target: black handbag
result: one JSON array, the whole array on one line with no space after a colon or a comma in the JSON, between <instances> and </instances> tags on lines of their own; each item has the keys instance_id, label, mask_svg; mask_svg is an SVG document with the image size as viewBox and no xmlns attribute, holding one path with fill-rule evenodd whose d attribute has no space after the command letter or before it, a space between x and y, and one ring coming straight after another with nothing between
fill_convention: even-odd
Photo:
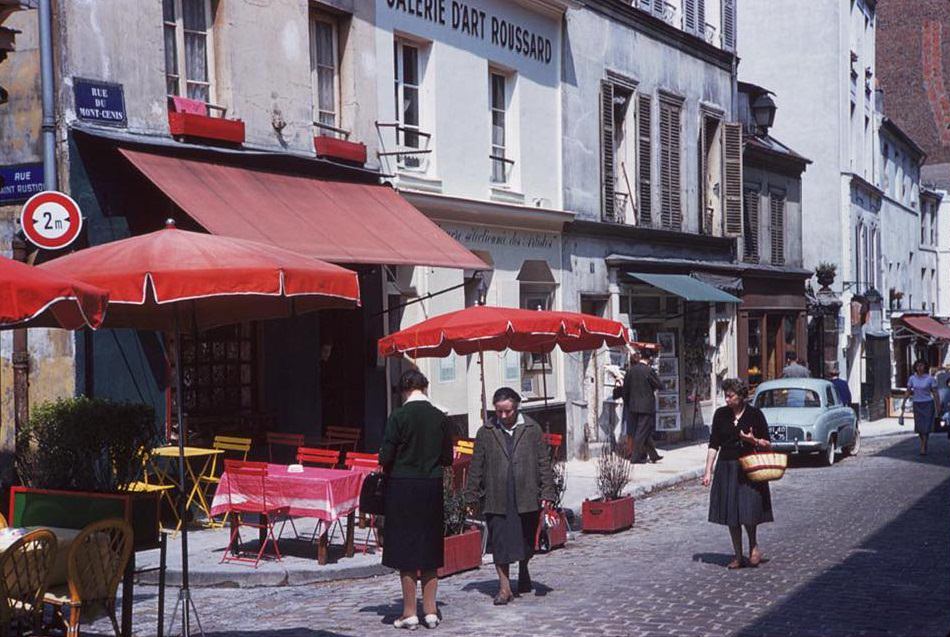
<instances>
[{"instance_id":1,"label":"black handbag","mask_svg":"<svg viewBox=\"0 0 950 637\"><path fill-rule=\"evenodd\" d=\"M364 480L360 491L359 502L359 508L361 513L372 515L383 515L385 511L385 501L387 478L383 472L375 471L367 475Z\"/></svg>"}]
</instances>

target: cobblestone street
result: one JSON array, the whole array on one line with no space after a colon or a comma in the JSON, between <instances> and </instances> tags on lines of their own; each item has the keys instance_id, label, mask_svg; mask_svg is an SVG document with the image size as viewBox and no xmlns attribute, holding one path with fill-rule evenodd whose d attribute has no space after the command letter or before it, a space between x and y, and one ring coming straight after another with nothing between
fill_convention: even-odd
<instances>
[{"instance_id":1,"label":"cobblestone street","mask_svg":"<svg viewBox=\"0 0 950 637\"><path fill-rule=\"evenodd\" d=\"M637 502L637 524L632 531L613 536L581 537L567 548L532 561L537 593L499 609L490 604L496 587L491 566L441 581L439 592L443 635L882 635L944 636L950 628L950 552L947 539L950 535L950 447L944 435L933 440L929 457L918 458L916 439L901 434L866 441L860 457L844 459L831 468L819 468L816 461L799 461L773 489L776 523L761 527L760 544L770 560L757 569L727 571L730 547L727 530L706 523L707 491L694 481ZM390 623L399 611L397 577L387 577L303 587L194 590L194 596L206 634L220 637L353 635L393 635ZM140 587L134 610L138 635L155 634L155 589ZM170 589L169 613L176 592ZM104 623L93 626L104 633Z\"/></svg>"}]
</instances>

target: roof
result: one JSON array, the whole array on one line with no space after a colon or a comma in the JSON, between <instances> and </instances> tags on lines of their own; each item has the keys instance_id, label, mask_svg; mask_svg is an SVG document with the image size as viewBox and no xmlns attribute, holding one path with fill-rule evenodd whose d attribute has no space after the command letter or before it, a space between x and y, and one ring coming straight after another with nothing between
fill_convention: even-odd
<instances>
[{"instance_id":1,"label":"roof","mask_svg":"<svg viewBox=\"0 0 950 637\"><path fill-rule=\"evenodd\" d=\"M763 389L790 388L797 388L810 389L819 392L823 391L831 383L828 380L819 378L782 378L764 381L755 388L757 392Z\"/></svg>"},{"instance_id":2,"label":"roof","mask_svg":"<svg viewBox=\"0 0 950 637\"><path fill-rule=\"evenodd\" d=\"M812 163L811 160L796 152L781 142L769 135L760 136L756 135L744 135L743 139L745 143L744 149L746 154L752 151L748 158L753 160L756 150L767 157L781 161L793 163L798 171L803 171L807 165Z\"/></svg>"},{"instance_id":3,"label":"roof","mask_svg":"<svg viewBox=\"0 0 950 637\"><path fill-rule=\"evenodd\" d=\"M885 115L882 120L881 128L887 130L892 135L908 147L918 158L919 163L923 164L926 159L927 155L923 148L916 143L909 135L900 128L896 122Z\"/></svg>"}]
</instances>

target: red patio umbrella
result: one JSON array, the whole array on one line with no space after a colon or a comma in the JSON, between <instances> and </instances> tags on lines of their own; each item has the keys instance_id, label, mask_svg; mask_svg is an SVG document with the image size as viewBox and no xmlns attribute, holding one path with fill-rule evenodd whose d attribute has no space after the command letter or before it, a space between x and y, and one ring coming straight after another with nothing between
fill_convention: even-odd
<instances>
[{"instance_id":1,"label":"red patio umbrella","mask_svg":"<svg viewBox=\"0 0 950 637\"><path fill-rule=\"evenodd\" d=\"M549 353L556 346L567 352L594 350L604 346L619 346L628 343L627 328L621 323L608 319L579 313L522 309L479 305L434 317L378 340L378 351L383 356L405 355L413 358L428 357L444 358L453 352L462 355L478 353L482 391L482 412L487 414L487 402L485 388L483 352L509 349L520 352ZM542 379L546 382L546 373L542 368ZM546 386L544 392L547 401Z\"/></svg>"},{"instance_id":2,"label":"red patio umbrella","mask_svg":"<svg viewBox=\"0 0 950 637\"><path fill-rule=\"evenodd\" d=\"M36 326L75 329L86 325L95 328L101 324L105 314L108 294L105 290L16 261L0 256L0 328L7 329Z\"/></svg>"},{"instance_id":3,"label":"red patio umbrella","mask_svg":"<svg viewBox=\"0 0 950 637\"><path fill-rule=\"evenodd\" d=\"M182 368L180 362L181 331L202 329L244 321L279 318L327 308L351 308L359 305L358 274L347 269L273 246L245 240L180 230L169 219L165 229L93 247L48 262L39 267L50 273L67 273L85 282L103 287L110 291L109 310L104 326L175 331L175 353L179 455L178 464L179 484L185 485L184 447L185 443L182 408ZM190 631L189 610L194 610L189 591L187 526L183 524L181 537L182 551L182 582L179 602L182 607L182 636L187 637ZM180 498L179 518L185 520L184 498Z\"/></svg>"}]
</instances>

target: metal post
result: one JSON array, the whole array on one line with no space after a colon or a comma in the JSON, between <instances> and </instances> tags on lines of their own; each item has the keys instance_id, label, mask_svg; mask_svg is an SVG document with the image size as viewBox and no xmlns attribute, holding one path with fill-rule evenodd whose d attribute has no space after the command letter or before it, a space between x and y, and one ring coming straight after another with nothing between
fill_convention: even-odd
<instances>
[{"instance_id":1,"label":"metal post","mask_svg":"<svg viewBox=\"0 0 950 637\"><path fill-rule=\"evenodd\" d=\"M21 328L13 331L13 346L11 360L13 369L14 391L14 425L15 431L19 431L21 427L25 427L29 420L29 357L27 333L27 329ZM27 262L27 243L21 236L15 235L12 244L13 259L22 262Z\"/></svg>"},{"instance_id":2,"label":"metal post","mask_svg":"<svg viewBox=\"0 0 950 637\"><path fill-rule=\"evenodd\" d=\"M481 388L481 403L480 426L485 423L487 416L487 400L484 369L484 359L483 352L479 349L478 357L479 357L480 380Z\"/></svg>"},{"instance_id":3,"label":"metal post","mask_svg":"<svg viewBox=\"0 0 950 637\"><path fill-rule=\"evenodd\" d=\"M57 170L55 154L55 119L54 96L53 54L52 41L52 13L51 0L39 0L38 9L40 53L41 90L42 112L41 131L43 142L44 185L46 190L57 190Z\"/></svg>"}]
</instances>

